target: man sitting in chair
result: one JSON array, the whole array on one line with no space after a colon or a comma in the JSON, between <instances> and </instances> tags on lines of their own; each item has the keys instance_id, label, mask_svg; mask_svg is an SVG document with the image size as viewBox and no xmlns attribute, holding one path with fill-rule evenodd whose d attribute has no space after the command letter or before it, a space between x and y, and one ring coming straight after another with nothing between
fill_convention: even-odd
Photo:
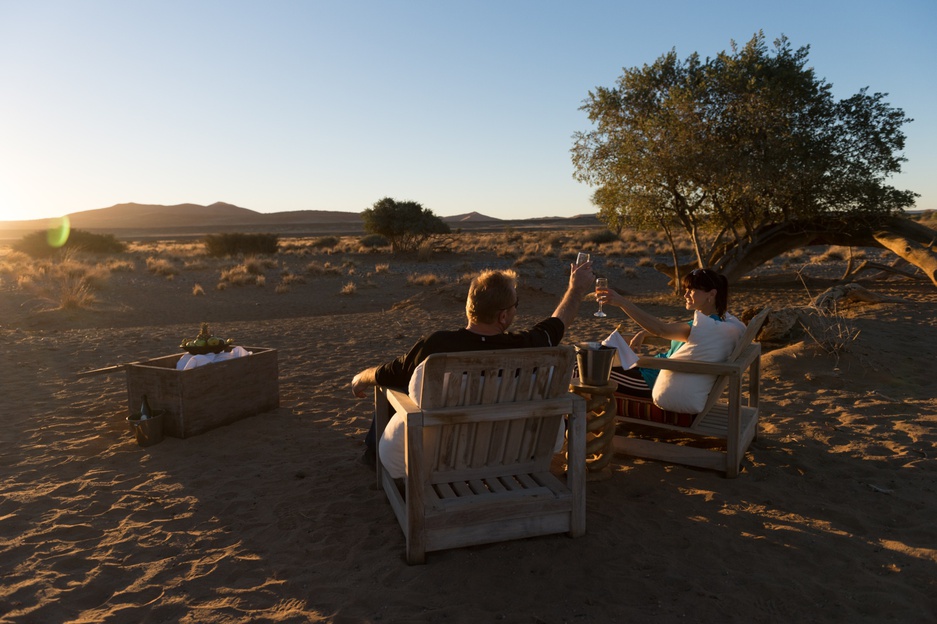
<instances>
[{"instance_id":1,"label":"man sitting in chair","mask_svg":"<svg viewBox=\"0 0 937 624\"><path fill-rule=\"evenodd\" d=\"M351 383L353 394L363 399L368 388L377 385L406 389L418 365L430 355L437 353L498 349L548 347L560 344L566 329L573 322L584 296L593 290L594 280L591 261L580 265L572 265L567 289L551 317L538 322L530 329L514 332L507 331L517 315L518 299L516 291L517 275L513 271L485 270L471 282L466 302L467 326L463 329L437 331L420 339L406 354L382 365L369 368L356 374ZM370 465L375 462L376 444L373 420L366 438L366 448L363 460Z\"/></svg>"}]
</instances>

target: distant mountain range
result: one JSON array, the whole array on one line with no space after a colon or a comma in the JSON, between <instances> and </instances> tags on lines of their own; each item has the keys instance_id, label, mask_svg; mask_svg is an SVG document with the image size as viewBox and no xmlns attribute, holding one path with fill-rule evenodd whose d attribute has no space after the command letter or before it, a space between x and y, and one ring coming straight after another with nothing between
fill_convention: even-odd
<instances>
[{"instance_id":1,"label":"distant mountain range","mask_svg":"<svg viewBox=\"0 0 937 624\"><path fill-rule=\"evenodd\" d=\"M70 227L95 232L112 232L119 235L151 235L173 233L192 235L214 232L242 231L246 232L273 231L288 233L349 233L364 232L361 213L334 211L309 210L263 213L223 202L217 202L206 206L189 203L174 205L161 205L124 203L105 208L69 213ZM594 215L585 215L571 218L547 217L541 219L505 220L473 212L440 218L452 227L463 229L482 229L503 227L508 225L531 226L559 223L572 226L591 226L598 223ZM49 220L0 221L0 238L11 238L48 227Z\"/></svg>"},{"instance_id":2,"label":"distant mountain range","mask_svg":"<svg viewBox=\"0 0 937 624\"><path fill-rule=\"evenodd\" d=\"M77 212L68 214L72 227L83 229L146 229L171 227L205 227L247 225L251 226L293 224L291 225L355 222L361 222L361 213L333 211L309 210L263 213L223 202L217 202L207 206L189 203L176 205L158 205L131 203L124 203L105 208ZM449 223L458 223L470 221L497 221L497 219L473 212L466 214L442 218ZM18 229L33 227L45 227L46 220L0 222L0 224Z\"/></svg>"}]
</instances>

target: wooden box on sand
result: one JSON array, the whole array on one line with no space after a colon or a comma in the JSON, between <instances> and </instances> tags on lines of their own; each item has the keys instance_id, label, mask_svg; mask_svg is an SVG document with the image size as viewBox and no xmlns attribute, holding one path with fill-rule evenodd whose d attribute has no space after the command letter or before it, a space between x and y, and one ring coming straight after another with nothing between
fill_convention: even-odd
<instances>
[{"instance_id":1,"label":"wooden box on sand","mask_svg":"<svg viewBox=\"0 0 937 624\"><path fill-rule=\"evenodd\" d=\"M244 347L251 355L209 364L186 370L176 370L176 365L182 354L161 357L130 365L126 370L130 414L138 411L145 394L152 410L165 410L163 428L164 434L179 438L189 437L252 415L279 408L278 366L276 349L257 347Z\"/></svg>"}]
</instances>

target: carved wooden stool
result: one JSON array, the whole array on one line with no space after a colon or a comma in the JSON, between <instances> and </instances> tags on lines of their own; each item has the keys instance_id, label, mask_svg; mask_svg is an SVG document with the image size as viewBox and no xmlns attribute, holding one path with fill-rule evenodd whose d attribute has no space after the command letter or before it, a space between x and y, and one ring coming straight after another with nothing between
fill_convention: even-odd
<instances>
[{"instance_id":1,"label":"carved wooden stool","mask_svg":"<svg viewBox=\"0 0 937 624\"><path fill-rule=\"evenodd\" d=\"M613 455L612 444L616 426L616 403L613 394L617 387L617 383L611 382L603 386L586 385L576 380L570 384L570 390L586 399L587 422L586 455L587 480L598 480L611 476L608 465Z\"/></svg>"}]
</instances>

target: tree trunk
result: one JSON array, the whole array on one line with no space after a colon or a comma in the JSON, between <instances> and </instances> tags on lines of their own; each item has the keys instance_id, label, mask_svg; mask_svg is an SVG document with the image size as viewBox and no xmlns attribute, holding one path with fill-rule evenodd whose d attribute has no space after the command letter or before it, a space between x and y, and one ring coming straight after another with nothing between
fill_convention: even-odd
<instances>
[{"instance_id":1,"label":"tree trunk","mask_svg":"<svg viewBox=\"0 0 937 624\"><path fill-rule=\"evenodd\" d=\"M777 224L770 224L757 228L748 240L727 247L724 254L712 264L712 268L724 274L730 283L734 283L769 260L793 249L810 246L833 245L852 247L876 247L888 249L909 263L917 267L937 286L937 232L919 223L903 217L889 217L874 225L857 220L825 217L809 221L794 221ZM670 277L673 285L674 268L659 262L654 268ZM686 267L695 266L689 263L679 267L681 276Z\"/></svg>"},{"instance_id":2,"label":"tree trunk","mask_svg":"<svg viewBox=\"0 0 937 624\"><path fill-rule=\"evenodd\" d=\"M731 248L714 266L733 283L767 261L785 252L800 247L820 245L837 245L853 247L875 247L886 248L923 271L937 287L937 232L921 224L902 217L890 217L875 227L861 222L851 222L838 219L819 219L808 222L792 222L768 225L756 229L750 240L745 245Z\"/></svg>"},{"instance_id":3,"label":"tree trunk","mask_svg":"<svg viewBox=\"0 0 937 624\"><path fill-rule=\"evenodd\" d=\"M937 233L915 222L907 221L917 227L911 227L906 224L899 224L899 227L875 232L874 237L879 244L922 270L936 287L937 285L937 249L934 244L937 239Z\"/></svg>"}]
</instances>

